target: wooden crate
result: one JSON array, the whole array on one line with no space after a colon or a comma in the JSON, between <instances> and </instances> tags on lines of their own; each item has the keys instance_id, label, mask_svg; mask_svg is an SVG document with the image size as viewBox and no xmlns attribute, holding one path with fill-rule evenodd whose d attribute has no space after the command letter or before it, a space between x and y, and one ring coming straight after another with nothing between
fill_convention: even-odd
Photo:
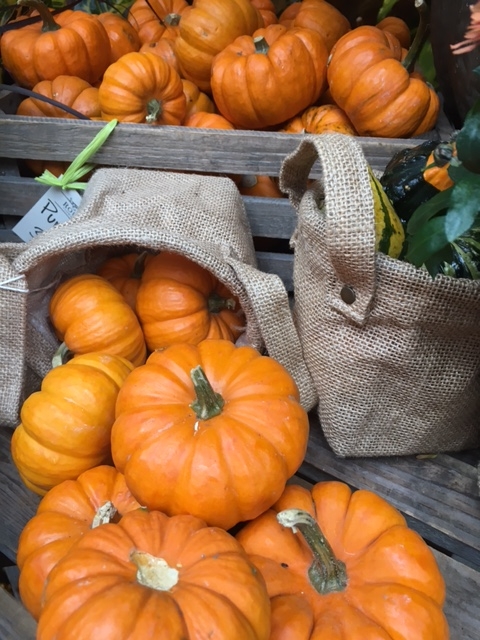
<instances>
[{"instance_id":1,"label":"wooden crate","mask_svg":"<svg viewBox=\"0 0 480 640\"><path fill-rule=\"evenodd\" d=\"M452 640L478 640L480 636L480 608L477 601L480 588L480 501L477 484L477 464L480 452L474 451L451 455L443 454L431 459L418 459L414 456L347 460L336 457L325 441L316 414L310 416L311 436L305 461L298 473L298 480L308 484L327 479L340 479L355 488L370 489L385 497L405 515L411 527L420 533L432 547L445 577L447 588L446 612L450 623ZM148 127L144 125L119 125L94 160L102 165L152 168L218 174L258 174L276 176L285 157L297 147L302 135L260 132L199 130L180 127ZM30 178L20 177L18 161L25 158L70 161L87 145L104 124L99 122L27 118L0 114L0 241L20 241L10 230L47 189ZM259 268L280 275L289 291L293 290L292 275L293 256L287 247L295 226L295 213L287 199L243 197L256 244ZM20 530L35 511L39 500L22 485L9 454L10 429L0 429L0 551L7 560L9 574L15 583L15 558ZM0 639L5 640L34 640L35 624L16 599L0 589ZM396 150L417 144L419 140L394 140L359 138L366 156L374 170L381 171ZM4 111L10 111L8 94L0 104ZM318 167L314 167L312 176L318 175Z\"/></svg>"}]
</instances>

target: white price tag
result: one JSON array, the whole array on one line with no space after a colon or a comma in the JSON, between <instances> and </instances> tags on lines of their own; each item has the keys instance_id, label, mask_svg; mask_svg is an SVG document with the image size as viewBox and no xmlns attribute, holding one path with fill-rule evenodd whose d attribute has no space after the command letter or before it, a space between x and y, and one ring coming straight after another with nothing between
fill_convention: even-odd
<instances>
[{"instance_id":1,"label":"white price tag","mask_svg":"<svg viewBox=\"0 0 480 640\"><path fill-rule=\"evenodd\" d=\"M82 195L74 190L63 190L59 187L50 187L46 192L12 229L14 233L26 242L50 228L68 220L74 215L82 199Z\"/></svg>"}]
</instances>

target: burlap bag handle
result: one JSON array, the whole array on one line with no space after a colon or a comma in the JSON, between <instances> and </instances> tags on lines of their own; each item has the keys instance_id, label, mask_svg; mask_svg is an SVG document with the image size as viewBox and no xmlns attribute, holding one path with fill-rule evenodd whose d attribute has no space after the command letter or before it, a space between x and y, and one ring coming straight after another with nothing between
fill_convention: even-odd
<instances>
[{"instance_id":1,"label":"burlap bag handle","mask_svg":"<svg viewBox=\"0 0 480 640\"><path fill-rule=\"evenodd\" d=\"M329 301L333 307L357 323L363 323L367 317L375 288L375 220L373 194L371 190L367 163L360 145L353 137L340 134L324 134L320 135L306 135L296 150L284 160L280 174L280 188L287 193L299 216L299 225L303 224L302 217L307 215L299 205L307 191L307 181L315 161L319 159L323 175L322 179L324 203L318 210L323 218L325 238L331 265L339 282L352 288L356 295L354 304L344 304L340 296L336 296ZM310 223L320 226L321 222L320 216Z\"/></svg>"},{"instance_id":2,"label":"burlap bag handle","mask_svg":"<svg viewBox=\"0 0 480 640\"><path fill-rule=\"evenodd\" d=\"M247 294L268 353L286 367L298 386L302 406L307 410L313 408L319 399L312 379L304 360L302 346L290 311L287 291L282 281L278 276L258 271L255 267L239 261L231 257L226 257L226 261L232 267L243 286Z\"/></svg>"}]
</instances>

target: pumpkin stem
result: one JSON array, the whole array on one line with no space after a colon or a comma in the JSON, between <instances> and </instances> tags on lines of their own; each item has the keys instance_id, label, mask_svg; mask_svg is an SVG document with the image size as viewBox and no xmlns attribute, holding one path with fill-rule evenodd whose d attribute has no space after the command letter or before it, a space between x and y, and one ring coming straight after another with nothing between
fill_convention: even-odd
<instances>
[{"instance_id":1,"label":"pumpkin stem","mask_svg":"<svg viewBox=\"0 0 480 640\"><path fill-rule=\"evenodd\" d=\"M171 13L166 16L165 17L162 22L167 26L178 26L180 23L181 16L175 13Z\"/></svg>"},{"instance_id":2,"label":"pumpkin stem","mask_svg":"<svg viewBox=\"0 0 480 640\"><path fill-rule=\"evenodd\" d=\"M116 508L111 501L107 501L105 504L98 508L92 521L91 528L93 529L101 525L110 523L113 519L117 512Z\"/></svg>"},{"instance_id":3,"label":"pumpkin stem","mask_svg":"<svg viewBox=\"0 0 480 640\"><path fill-rule=\"evenodd\" d=\"M162 106L161 102L156 99L150 99L147 104L147 115L145 119L147 123L151 123L156 122L160 118L162 111Z\"/></svg>"},{"instance_id":4,"label":"pumpkin stem","mask_svg":"<svg viewBox=\"0 0 480 640\"><path fill-rule=\"evenodd\" d=\"M225 298L221 296L217 293L213 293L209 296L207 305L209 312L214 314L226 309L232 310L235 309L236 303L232 298Z\"/></svg>"},{"instance_id":5,"label":"pumpkin stem","mask_svg":"<svg viewBox=\"0 0 480 640\"><path fill-rule=\"evenodd\" d=\"M313 562L308 571L309 579L313 587L319 594L324 595L345 590L347 583L346 565L341 561L335 558L333 551L314 518L304 510L294 509L289 509L277 513L277 520L281 525L292 529L293 533L301 532L314 558Z\"/></svg>"},{"instance_id":6,"label":"pumpkin stem","mask_svg":"<svg viewBox=\"0 0 480 640\"><path fill-rule=\"evenodd\" d=\"M62 342L54 354L52 361L52 368L63 365L64 364L73 357L73 352L69 350L66 344Z\"/></svg>"},{"instance_id":7,"label":"pumpkin stem","mask_svg":"<svg viewBox=\"0 0 480 640\"><path fill-rule=\"evenodd\" d=\"M46 32L55 31L61 29L60 25L56 23L50 11L44 3L40 0L17 0L17 6L23 6L28 7L36 10L40 16L43 22L41 31Z\"/></svg>"},{"instance_id":8,"label":"pumpkin stem","mask_svg":"<svg viewBox=\"0 0 480 640\"><path fill-rule=\"evenodd\" d=\"M136 259L134 263L132 271L130 275L131 279L141 279L144 271L145 263L148 253L147 251L143 251Z\"/></svg>"},{"instance_id":9,"label":"pumpkin stem","mask_svg":"<svg viewBox=\"0 0 480 640\"><path fill-rule=\"evenodd\" d=\"M252 39L255 47L255 52L258 53L263 54L267 54L269 50L269 46L267 42L263 36L259 36Z\"/></svg>"},{"instance_id":10,"label":"pumpkin stem","mask_svg":"<svg viewBox=\"0 0 480 640\"><path fill-rule=\"evenodd\" d=\"M136 565L137 569L136 579L138 583L149 588L161 591L168 591L177 584L179 577L179 572L176 568L171 568L164 559L156 557L146 552L138 551L133 551L129 559Z\"/></svg>"},{"instance_id":11,"label":"pumpkin stem","mask_svg":"<svg viewBox=\"0 0 480 640\"><path fill-rule=\"evenodd\" d=\"M225 402L221 395L215 392L200 365L196 366L190 373L196 395L196 399L190 406L196 414L197 418L203 420L207 420L221 414Z\"/></svg>"},{"instance_id":12,"label":"pumpkin stem","mask_svg":"<svg viewBox=\"0 0 480 640\"><path fill-rule=\"evenodd\" d=\"M407 54L402 63L406 70L410 73L412 70L427 36L428 36L429 26L429 10L425 0L415 0L415 6L419 14L419 24L413 41Z\"/></svg>"}]
</instances>

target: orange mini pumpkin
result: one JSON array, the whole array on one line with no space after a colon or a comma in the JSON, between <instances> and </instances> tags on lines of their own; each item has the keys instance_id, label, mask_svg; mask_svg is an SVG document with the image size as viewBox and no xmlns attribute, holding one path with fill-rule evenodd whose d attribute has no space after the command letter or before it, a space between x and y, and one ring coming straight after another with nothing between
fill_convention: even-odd
<instances>
[{"instance_id":1,"label":"orange mini pumpkin","mask_svg":"<svg viewBox=\"0 0 480 640\"><path fill-rule=\"evenodd\" d=\"M45 590L45 606L39 620L37 640L52 640L60 638L99 638L141 640L189 640L210 638L236 640L268 640L270 631L270 605L264 581L233 536L219 528L209 527L201 520L189 515L169 517L159 512L136 510L125 514L118 524L106 524L86 533L51 572Z\"/></svg>"},{"instance_id":2,"label":"orange mini pumpkin","mask_svg":"<svg viewBox=\"0 0 480 640\"><path fill-rule=\"evenodd\" d=\"M278 24L278 19L276 13L276 9L274 3L270 0L250 0L253 6L257 8L263 19L264 27L268 26L271 24Z\"/></svg>"},{"instance_id":3,"label":"orange mini pumpkin","mask_svg":"<svg viewBox=\"0 0 480 640\"><path fill-rule=\"evenodd\" d=\"M116 14L111 12L98 13L98 18L104 27L109 37L111 49L110 63L116 62L121 56L127 53L140 50L141 42L137 32L131 24L124 18L120 14Z\"/></svg>"},{"instance_id":4,"label":"orange mini pumpkin","mask_svg":"<svg viewBox=\"0 0 480 640\"><path fill-rule=\"evenodd\" d=\"M342 640L346 638L393 640L449 640L448 624L442 609L445 598L445 584L432 552L417 533L408 528L404 517L384 499L372 492L361 490L353 492L345 483L330 481L316 484L311 490L291 484L273 508L245 526L236 536L264 577L272 600L272 634L270 640L285 638L285 629L296 623L295 640Z\"/></svg>"},{"instance_id":5,"label":"orange mini pumpkin","mask_svg":"<svg viewBox=\"0 0 480 640\"><path fill-rule=\"evenodd\" d=\"M194 82L203 92L211 93L210 80L213 58L239 36L245 34L251 34L257 29L263 26L263 19L258 10L251 4L250 0L193 0L192 6L180 23L176 49L182 72L182 76Z\"/></svg>"},{"instance_id":6,"label":"orange mini pumpkin","mask_svg":"<svg viewBox=\"0 0 480 640\"><path fill-rule=\"evenodd\" d=\"M90 118L97 118L101 117L98 89L82 79L74 76L61 75L52 80L42 80L33 87L34 92L63 104ZM29 97L22 101L15 114L25 116L67 118L74 118L75 116L56 106L34 97Z\"/></svg>"},{"instance_id":7,"label":"orange mini pumpkin","mask_svg":"<svg viewBox=\"0 0 480 640\"><path fill-rule=\"evenodd\" d=\"M331 53L327 75L330 92L336 104L345 111L359 135L385 137L410 137L422 134L432 129L436 122L439 110L439 99L434 89L422 80L410 74L402 62L402 47L395 36L374 26L361 26L344 35L336 44Z\"/></svg>"},{"instance_id":8,"label":"orange mini pumpkin","mask_svg":"<svg viewBox=\"0 0 480 640\"><path fill-rule=\"evenodd\" d=\"M123 255L109 258L101 265L97 271L97 275L101 276L111 283L122 295L131 308L135 309L137 295L146 261L151 257L146 251L141 253L130 253Z\"/></svg>"},{"instance_id":9,"label":"orange mini pumpkin","mask_svg":"<svg viewBox=\"0 0 480 640\"><path fill-rule=\"evenodd\" d=\"M110 431L114 420L116 399L120 388L133 368L132 364L124 358L104 353L86 353L52 369L44 377L40 390L30 395L22 405L20 413L21 422L14 431L11 442L12 458L22 480L27 487L42 496L50 489L65 480L76 479L81 473L110 459Z\"/></svg>"},{"instance_id":10,"label":"orange mini pumpkin","mask_svg":"<svg viewBox=\"0 0 480 640\"><path fill-rule=\"evenodd\" d=\"M186 100L183 90L183 86L179 75L174 68L157 55L147 52L132 52L123 56L115 63L109 66L104 75L99 90L99 97L103 120L109 120L116 119L122 122L145 123L156 125L180 125L184 118L186 109Z\"/></svg>"},{"instance_id":11,"label":"orange mini pumpkin","mask_svg":"<svg viewBox=\"0 0 480 640\"><path fill-rule=\"evenodd\" d=\"M203 340L213 338L220 338L235 341L245 330L245 318L236 297L210 272L183 255L163 251L146 262L137 296L136 309L149 350L161 349L175 343L197 344Z\"/></svg>"},{"instance_id":12,"label":"orange mini pumpkin","mask_svg":"<svg viewBox=\"0 0 480 640\"><path fill-rule=\"evenodd\" d=\"M135 28L142 44L147 44L151 42L157 41L162 38L169 39L175 39L179 33L179 24L182 16L189 8L189 4L184 0L135 0L129 9L128 18L129 23Z\"/></svg>"},{"instance_id":13,"label":"orange mini pumpkin","mask_svg":"<svg viewBox=\"0 0 480 640\"><path fill-rule=\"evenodd\" d=\"M187 117L184 122L184 126L198 128L204 128L228 130L234 130L235 126L228 120L220 114L206 111L196 111Z\"/></svg>"},{"instance_id":14,"label":"orange mini pumpkin","mask_svg":"<svg viewBox=\"0 0 480 640\"><path fill-rule=\"evenodd\" d=\"M127 484L139 502L152 509L159 509L168 514L191 513L211 524L229 529L239 522L254 518L271 506L280 496L288 479L296 472L305 455L309 427L307 414L300 404L298 390L292 377L279 363L248 346L238 347L226 340L205 340L196 346L182 343L154 352L143 366L133 370L118 396L115 422L112 431L112 454L116 467L125 474Z\"/></svg>"},{"instance_id":15,"label":"orange mini pumpkin","mask_svg":"<svg viewBox=\"0 0 480 640\"><path fill-rule=\"evenodd\" d=\"M65 10L53 17L48 9L41 0L20 0L19 4L36 8L43 21L5 32L1 40L0 47L3 66L19 85L30 89L42 80L53 80L60 75L71 75L80 77L93 85L100 79L110 62L110 42L107 32L97 17L81 11Z\"/></svg>"},{"instance_id":16,"label":"orange mini pumpkin","mask_svg":"<svg viewBox=\"0 0 480 640\"><path fill-rule=\"evenodd\" d=\"M113 466L103 465L90 469L79 475L76 480L67 480L49 490L39 503L36 513L23 528L18 543L17 564L20 571L19 580L19 592L24 606L37 621L42 607L42 595L46 580L52 568L87 531L120 517L126 513L141 506L133 497L126 486L124 477Z\"/></svg>"},{"instance_id":17,"label":"orange mini pumpkin","mask_svg":"<svg viewBox=\"0 0 480 640\"><path fill-rule=\"evenodd\" d=\"M146 347L142 331L136 315L116 288L105 279L97 275L84 274L70 278L59 285L53 294L49 304L50 318L56 334L74 354L82 354L100 351L124 357L135 365L144 364L146 356Z\"/></svg>"},{"instance_id":18,"label":"orange mini pumpkin","mask_svg":"<svg viewBox=\"0 0 480 640\"><path fill-rule=\"evenodd\" d=\"M177 73L180 74L180 69L175 50L175 40L166 38L160 38L158 40L143 44L140 48L140 53L149 52L156 55L172 66Z\"/></svg>"},{"instance_id":19,"label":"orange mini pumpkin","mask_svg":"<svg viewBox=\"0 0 480 640\"><path fill-rule=\"evenodd\" d=\"M395 16L388 16L376 24L377 28L388 31L398 39L402 48L408 50L411 44L410 28L404 20Z\"/></svg>"},{"instance_id":20,"label":"orange mini pumpkin","mask_svg":"<svg viewBox=\"0 0 480 640\"><path fill-rule=\"evenodd\" d=\"M216 108L213 102L208 95L200 90L195 83L186 79L182 79L183 87L186 98L186 111L185 120L197 112L214 113L216 112Z\"/></svg>"},{"instance_id":21,"label":"orange mini pumpkin","mask_svg":"<svg viewBox=\"0 0 480 640\"><path fill-rule=\"evenodd\" d=\"M252 36L242 35L217 55L212 66L211 84L214 101L220 113L236 126L248 129L263 129L280 124L314 103L326 89L326 73L328 52L320 35L311 29L290 28L277 24L256 31Z\"/></svg>"},{"instance_id":22,"label":"orange mini pumpkin","mask_svg":"<svg viewBox=\"0 0 480 640\"><path fill-rule=\"evenodd\" d=\"M242 195L260 197L281 198L285 196L280 190L276 182L270 176L254 175L242 175L237 186Z\"/></svg>"},{"instance_id":23,"label":"orange mini pumpkin","mask_svg":"<svg viewBox=\"0 0 480 640\"><path fill-rule=\"evenodd\" d=\"M322 38L329 52L338 39L350 30L350 24L348 20L338 9L328 2L321 0L304 0L290 3L281 14L278 21L285 26L289 28L295 27L300 28L307 28L316 31Z\"/></svg>"},{"instance_id":24,"label":"orange mini pumpkin","mask_svg":"<svg viewBox=\"0 0 480 640\"><path fill-rule=\"evenodd\" d=\"M285 125L282 131L290 133L306 133L319 135L326 132L331 132L340 133L346 135L356 135L355 129L344 111L337 106L332 104L323 105L310 107L287 123Z\"/></svg>"}]
</instances>

